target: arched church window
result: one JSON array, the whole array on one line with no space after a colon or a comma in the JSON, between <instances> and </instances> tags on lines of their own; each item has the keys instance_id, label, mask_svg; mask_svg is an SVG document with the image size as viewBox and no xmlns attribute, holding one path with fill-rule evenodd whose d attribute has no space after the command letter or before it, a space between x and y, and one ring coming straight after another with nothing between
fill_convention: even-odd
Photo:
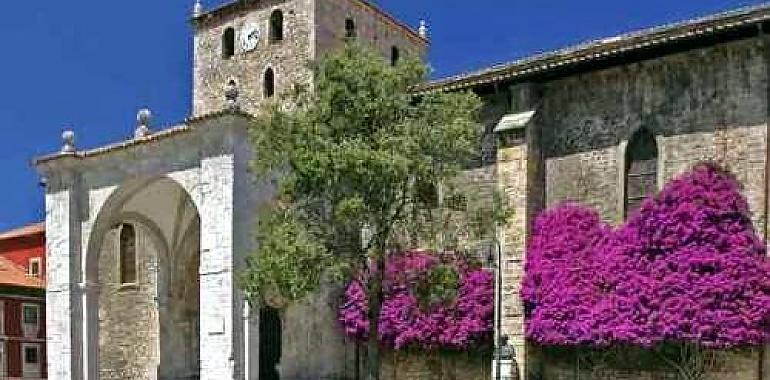
<instances>
[{"instance_id":1,"label":"arched church window","mask_svg":"<svg viewBox=\"0 0 770 380\"><path fill-rule=\"evenodd\" d=\"M353 39L357 37L357 34L355 20L352 18L347 18L345 21L345 37L349 39Z\"/></svg>"},{"instance_id":2,"label":"arched church window","mask_svg":"<svg viewBox=\"0 0 770 380\"><path fill-rule=\"evenodd\" d=\"M657 188L658 151L655 137L647 128L642 128L633 135L628 144L625 156L626 167L625 180L625 215L628 216L638 209L644 199L656 192Z\"/></svg>"},{"instance_id":3,"label":"arched church window","mask_svg":"<svg viewBox=\"0 0 770 380\"><path fill-rule=\"evenodd\" d=\"M260 307L259 326L259 380L279 380L278 367L281 361L282 351L282 323L280 314L278 310L267 306Z\"/></svg>"},{"instance_id":4,"label":"arched church window","mask_svg":"<svg viewBox=\"0 0 770 380\"><path fill-rule=\"evenodd\" d=\"M391 65L395 67L398 63L400 59L400 51L398 47L394 45L391 49Z\"/></svg>"},{"instance_id":5,"label":"arched church window","mask_svg":"<svg viewBox=\"0 0 770 380\"><path fill-rule=\"evenodd\" d=\"M136 251L137 247L136 240L136 234L135 227L130 224L121 224L119 232L119 255L120 277L120 282L123 284L132 284L137 282L136 257Z\"/></svg>"},{"instance_id":6,"label":"arched church window","mask_svg":"<svg viewBox=\"0 0 770 380\"><path fill-rule=\"evenodd\" d=\"M270 17L269 40L274 43L282 41L284 38L284 18L282 10L276 10L272 12Z\"/></svg>"},{"instance_id":7,"label":"arched church window","mask_svg":"<svg viewBox=\"0 0 770 380\"><path fill-rule=\"evenodd\" d=\"M275 74L272 68L268 68L264 75L264 99L272 98L275 93Z\"/></svg>"},{"instance_id":8,"label":"arched church window","mask_svg":"<svg viewBox=\"0 0 770 380\"><path fill-rule=\"evenodd\" d=\"M224 59L229 59L235 55L235 29L231 27L226 29L223 35L222 40L222 55Z\"/></svg>"}]
</instances>

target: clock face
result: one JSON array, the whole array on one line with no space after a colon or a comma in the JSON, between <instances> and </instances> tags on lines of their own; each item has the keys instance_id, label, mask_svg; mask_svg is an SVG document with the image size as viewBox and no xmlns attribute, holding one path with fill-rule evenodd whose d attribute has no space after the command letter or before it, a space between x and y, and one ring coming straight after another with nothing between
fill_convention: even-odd
<instances>
[{"instance_id":1,"label":"clock face","mask_svg":"<svg viewBox=\"0 0 770 380\"><path fill-rule=\"evenodd\" d=\"M250 51L254 50L257 46L261 35L259 28L255 25L248 25L243 28L241 32L241 36L240 40L243 51Z\"/></svg>"}]
</instances>

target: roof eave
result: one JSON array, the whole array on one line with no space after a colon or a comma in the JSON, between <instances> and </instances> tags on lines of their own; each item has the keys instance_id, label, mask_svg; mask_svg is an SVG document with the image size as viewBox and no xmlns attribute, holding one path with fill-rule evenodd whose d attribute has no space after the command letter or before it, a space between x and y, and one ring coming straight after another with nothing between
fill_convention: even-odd
<instances>
[{"instance_id":1,"label":"roof eave","mask_svg":"<svg viewBox=\"0 0 770 380\"><path fill-rule=\"evenodd\" d=\"M471 73L456 75L426 83L415 88L415 92L420 94L468 89L478 86L515 79L521 77L552 72L572 65L589 63L597 60L615 57L644 49L654 49L689 40L696 40L757 24L770 20L770 3L758 6L686 22L644 30L604 39L522 59L509 64L497 65Z\"/></svg>"},{"instance_id":2,"label":"roof eave","mask_svg":"<svg viewBox=\"0 0 770 380\"><path fill-rule=\"evenodd\" d=\"M68 160L72 160L76 161L98 156L139 146L153 143L179 135L188 133L192 131L196 125L216 118L229 116L240 117L246 119L253 119L253 115L239 109L225 109L220 111L198 116L188 118L181 123L173 127L161 130L148 136L130 139L93 149L70 152L62 152L46 155L33 159L32 165L39 168L53 163Z\"/></svg>"}]
</instances>

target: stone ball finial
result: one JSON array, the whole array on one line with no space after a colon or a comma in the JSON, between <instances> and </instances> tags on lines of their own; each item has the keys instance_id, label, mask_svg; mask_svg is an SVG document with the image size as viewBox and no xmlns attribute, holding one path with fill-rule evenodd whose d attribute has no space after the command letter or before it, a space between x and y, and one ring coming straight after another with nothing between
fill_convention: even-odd
<instances>
[{"instance_id":1,"label":"stone ball finial","mask_svg":"<svg viewBox=\"0 0 770 380\"><path fill-rule=\"evenodd\" d=\"M75 139L75 135L74 131L70 130L65 130L62 134L63 145L61 151L63 153L72 153L76 152Z\"/></svg>"},{"instance_id":2,"label":"stone ball finial","mask_svg":"<svg viewBox=\"0 0 770 380\"><path fill-rule=\"evenodd\" d=\"M197 18L203 14L203 6L201 2L201 0L195 0L195 2L193 8L193 17Z\"/></svg>"},{"instance_id":3,"label":"stone ball finial","mask_svg":"<svg viewBox=\"0 0 770 380\"><path fill-rule=\"evenodd\" d=\"M427 39L429 35L429 31L428 27L427 22L426 20L420 20L420 25L418 31L419 35L423 38Z\"/></svg>"},{"instance_id":4,"label":"stone ball finial","mask_svg":"<svg viewBox=\"0 0 770 380\"><path fill-rule=\"evenodd\" d=\"M226 104L228 110L234 111L239 109L238 100L239 95L239 91L235 80L230 80L227 86L225 92Z\"/></svg>"},{"instance_id":5,"label":"stone ball finial","mask_svg":"<svg viewBox=\"0 0 770 380\"><path fill-rule=\"evenodd\" d=\"M135 131L135 138L141 138L146 137L151 134L150 125L152 114L150 110L146 108L138 110L137 117L137 127Z\"/></svg>"}]
</instances>

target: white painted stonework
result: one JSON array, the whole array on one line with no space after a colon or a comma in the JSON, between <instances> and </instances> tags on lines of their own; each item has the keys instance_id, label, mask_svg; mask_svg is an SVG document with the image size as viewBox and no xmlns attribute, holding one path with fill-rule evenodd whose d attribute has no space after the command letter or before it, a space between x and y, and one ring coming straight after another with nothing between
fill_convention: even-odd
<instances>
[{"instance_id":1,"label":"white painted stonework","mask_svg":"<svg viewBox=\"0 0 770 380\"><path fill-rule=\"evenodd\" d=\"M243 297L236 288L235 277L244 258L251 250L250 239L247 235L251 228L251 218L244 217L235 224L236 207L256 209L258 198L268 195L268 191L258 189L245 170L249 157L246 131L250 118L235 112L190 121L184 125L156 135L97 150L55 155L38 160L38 169L47 181L46 210L49 271L47 301L51 312L47 314L49 379L59 380L104 378L100 373L99 312L98 297L101 287L97 270L106 233L128 212L157 226L158 235L170 246L173 223L192 223L194 211L174 219L172 194L183 194L191 200L200 220L200 265L198 275L200 303L199 327L200 347L199 379L257 379L256 366L247 359L256 360L259 356L245 353L250 343L257 341L258 329L247 329L254 322L245 310Z\"/></svg>"}]
</instances>

